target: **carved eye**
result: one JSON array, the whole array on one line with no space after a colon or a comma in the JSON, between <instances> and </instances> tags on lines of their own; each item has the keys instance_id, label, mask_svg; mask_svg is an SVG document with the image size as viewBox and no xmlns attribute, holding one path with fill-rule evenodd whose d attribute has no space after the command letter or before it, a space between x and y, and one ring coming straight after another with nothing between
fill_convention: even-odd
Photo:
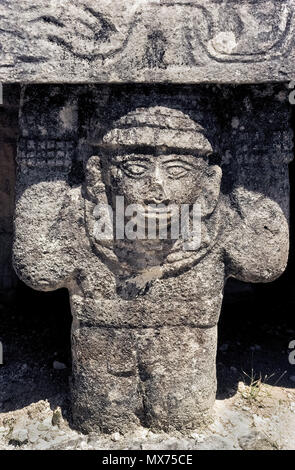
<instances>
[{"instance_id":1,"label":"carved eye","mask_svg":"<svg viewBox=\"0 0 295 470\"><path fill-rule=\"evenodd\" d=\"M142 162L124 162L122 166L123 171L125 172L127 176L134 177L140 177L144 176L148 169L146 165Z\"/></svg>"},{"instance_id":2,"label":"carved eye","mask_svg":"<svg viewBox=\"0 0 295 470\"><path fill-rule=\"evenodd\" d=\"M187 175L194 167L189 163L185 161L181 160L171 160L167 162L166 163L166 170L169 178L176 179L182 178L183 177Z\"/></svg>"},{"instance_id":3,"label":"carved eye","mask_svg":"<svg viewBox=\"0 0 295 470\"><path fill-rule=\"evenodd\" d=\"M185 168L181 165L172 165L174 166L169 166L167 169L168 176L172 178L177 179L183 177L188 173L189 169Z\"/></svg>"}]
</instances>

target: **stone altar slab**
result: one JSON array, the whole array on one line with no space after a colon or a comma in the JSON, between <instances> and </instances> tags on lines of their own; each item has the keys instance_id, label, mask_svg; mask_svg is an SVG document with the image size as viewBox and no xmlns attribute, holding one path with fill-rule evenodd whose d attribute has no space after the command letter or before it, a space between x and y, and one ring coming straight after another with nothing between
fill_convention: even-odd
<instances>
[{"instance_id":1,"label":"stone altar slab","mask_svg":"<svg viewBox=\"0 0 295 470\"><path fill-rule=\"evenodd\" d=\"M212 83L256 83L289 81L295 77L295 46L294 42L295 20L295 0L136 0L64 1L46 0L33 1L27 0L2 0L0 7L1 28L0 33L0 82L43 83L122 83L131 82Z\"/></svg>"}]
</instances>

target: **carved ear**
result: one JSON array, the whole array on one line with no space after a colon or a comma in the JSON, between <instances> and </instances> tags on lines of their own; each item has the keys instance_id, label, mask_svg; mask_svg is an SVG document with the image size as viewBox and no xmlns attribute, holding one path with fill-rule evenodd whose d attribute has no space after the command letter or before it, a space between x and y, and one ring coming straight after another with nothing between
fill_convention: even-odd
<instances>
[{"instance_id":1,"label":"carved ear","mask_svg":"<svg viewBox=\"0 0 295 470\"><path fill-rule=\"evenodd\" d=\"M102 170L101 159L99 156L91 156L88 160L86 167L86 176L85 180L86 188L86 192L92 201L96 203L108 203L107 200L105 184L103 180L102 174Z\"/></svg>"},{"instance_id":2,"label":"carved ear","mask_svg":"<svg viewBox=\"0 0 295 470\"><path fill-rule=\"evenodd\" d=\"M214 210L217 204L219 198L222 174L222 169L218 165L215 165L208 167L207 176L204 180L204 184L202 190L202 194L200 200L202 212L202 218L204 218L211 214Z\"/></svg>"}]
</instances>

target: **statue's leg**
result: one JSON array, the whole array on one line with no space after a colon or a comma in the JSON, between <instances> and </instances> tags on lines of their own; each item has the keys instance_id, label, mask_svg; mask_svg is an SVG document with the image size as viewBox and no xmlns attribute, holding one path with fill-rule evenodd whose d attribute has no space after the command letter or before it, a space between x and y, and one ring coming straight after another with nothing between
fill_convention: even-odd
<instances>
[{"instance_id":1,"label":"statue's leg","mask_svg":"<svg viewBox=\"0 0 295 470\"><path fill-rule=\"evenodd\" d=\"M85 431L126 432L134 425L144 424L155 429L193 429L208 420L215 399L216 385L215 360L216 352L216 328L168 327L143 329L80 327L73 331L73 381L72 385L73 405L73 417L76 426Z\"/></svg>"},{"instance_id":2,"label":"statue's leg","mask_svg":"<svg viewBox=\"0 0 295 470\"><path fill-rule=\"evenodd\" d=\"M73 329L72 338L73 371L72 386L72 405L74 425L81 430L87 432L93 431L110 433L118 431L123 433L129 431L132 425L139 425L142 412L142 400L138 390L139 381L137 371L137 354L132 330L126 329L87 327L80 327Z\"/></svg>"},{"instance_id":3,"label":"statue's leg","mask_svg":"<svg viewBox=\"0 0 295 470\"><path fill-rule=\"evenodd\" d=\"M157 329L149 329L138 331L139 372L143 387L144 407L146 415L146 422L148 426L165 430L174 429L182 430L195 428L209 421L216 394L216 357L217 327L205 328L183 327L164 327Z\"/></svg>"}]
</instances>

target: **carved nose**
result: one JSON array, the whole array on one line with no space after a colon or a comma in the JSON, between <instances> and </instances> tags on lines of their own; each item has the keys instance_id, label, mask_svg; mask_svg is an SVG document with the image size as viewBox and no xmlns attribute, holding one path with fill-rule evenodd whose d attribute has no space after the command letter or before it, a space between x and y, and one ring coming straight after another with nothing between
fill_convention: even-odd
<instances>
[{"instance_id":1,"label":"carved nose","mask_svg":"<svg viewBox=\"0 0 295 470\"><path fill-rule=\"evenodd\" d=\"M144 200L145 204L159 204L161 203L166 204L170 201L169 200L162 185L158 183L154 183L150 189L149 196L150 197Z\"/></svg>"}]
</instances>

